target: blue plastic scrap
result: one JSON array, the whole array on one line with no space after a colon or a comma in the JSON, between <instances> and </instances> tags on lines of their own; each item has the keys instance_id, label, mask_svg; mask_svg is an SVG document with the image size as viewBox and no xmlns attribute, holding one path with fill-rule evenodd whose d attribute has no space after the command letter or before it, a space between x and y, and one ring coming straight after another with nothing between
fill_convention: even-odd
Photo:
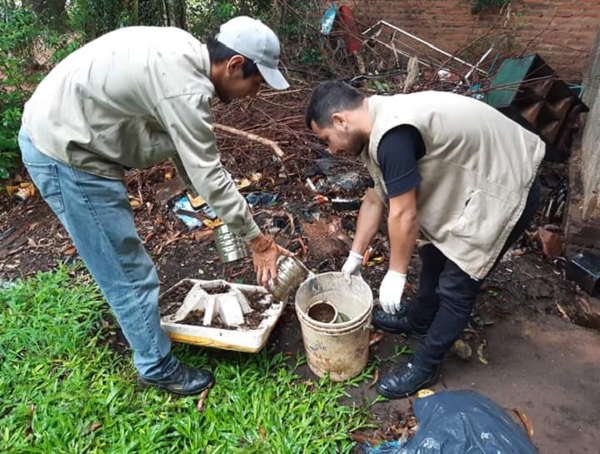
<instances>
[{"instance_id":1,"label":"blue plastic scrap","mask_svg":"<svg viewBox=\"0 0 600 454\"><path fill-rule=\"evenodd\" d=\"M174 203L173 210L176 215L190 230L199 227L203 226L203 222L199 219L181 214L177 214L179 210L183 210L192 212L195 211L191 205L186 195L184 195Z\"/></svg>"},{"instance_id":2,"label":"blue plastic scrap","mask_svg":"<svg viewBox=\"0 0 600 454\"><path fill-rule=\"evenodd\" d=\"M257 206L262 205L266 207L269 207L275 204L279 196L279 193L250 193L245 197L249 205L253 208Z\"/></svg>"},{"instance_id":3,"label":"blue plastic scrap","mask_svg":"<svg viewBox=\"0 0 600 454\"><path fill-rule=\"evenodd\" d=\"M500 406L488 398L474 391L443 391L430 396L416 400L413 407L418 423L418 429L413 437L401 446L398 441L383 443L374 447L367 444L362 447L367 454L534 454L538 452L522 428L512 420Z\"/></svg>"},{"instance_id":4,"label":"blue plastic scrap","mask_svg":"<svg viewBox=\"0 0 600 454\"><path fill-rule=\"evenodd\" d=\"M333 27L337 14L337 7L335 1L330 7L326 9L321 19L320 24L320 29L321 33L325 35L329 35Z\"/></svg>"}]
</instances>

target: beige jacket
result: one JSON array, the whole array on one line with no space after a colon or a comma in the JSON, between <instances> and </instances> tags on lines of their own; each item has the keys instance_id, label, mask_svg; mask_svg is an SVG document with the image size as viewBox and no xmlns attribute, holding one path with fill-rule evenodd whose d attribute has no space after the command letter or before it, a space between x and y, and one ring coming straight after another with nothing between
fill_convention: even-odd
<instances>
[{"instance_id":1,"label":"beige jacket","mask_svg":"<svg viewBox=\"0 0 600 454\"><path fill-rule=\"evenodd\" d=\"M184 31L176 28L128 27L106 34L68 56L43 80L25 107L23 124L36 147L54 159L92 174L112 179L123 179L125 167L146 168L178 154L196 190L231 228L249 241L261 233L253 220L245 199L239 194L229 174L221 165L214 134L211 107L215 90L210 80L210 62L206 46Z\"/></svg>"},{"instance_id":2,"label":"beige jacket","mask_svg":"<svg viewBox=\"0 0 600 454\"><path fill-rule=\"evenodd\" d=\"M545 153L545 146L538 136L526 130L488 105L468 97L450 93L429 91L388 97L374 96L369 99L369 109L373 124L370 141L361 156L375 182L375 189L387 206L387 191L377 159L377 150L381 139L388 130L403 124L412 125L420 131L426 147L426 155L418 161L418 168L423 180L417 190L417 211L422 234L465 272L475 279L482 279L487 275L500 253L510 233L524 210L529 191Z\"/></svg>"}]
</instances>

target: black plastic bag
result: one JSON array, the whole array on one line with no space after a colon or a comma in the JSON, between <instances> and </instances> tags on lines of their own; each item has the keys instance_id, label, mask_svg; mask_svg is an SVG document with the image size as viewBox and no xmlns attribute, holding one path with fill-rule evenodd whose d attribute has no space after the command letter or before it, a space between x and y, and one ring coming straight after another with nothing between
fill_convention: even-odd
<instances>
[{"instance_id":1,"label":"black plastic bag","mask_svg":"<svg viewBox=\"0 0 600 454\"><path fill-rule=\"evenodd\" d=\"M401 447L398 442L384 443L374 448L366 447L365 452L375 454L536 454L537 450L523 429L511 419L501 407L486 397L474 391L443 391L425 398L417 399L414 404L414 410L419 427L414 436Z\"/></svg>"}]
</instances>

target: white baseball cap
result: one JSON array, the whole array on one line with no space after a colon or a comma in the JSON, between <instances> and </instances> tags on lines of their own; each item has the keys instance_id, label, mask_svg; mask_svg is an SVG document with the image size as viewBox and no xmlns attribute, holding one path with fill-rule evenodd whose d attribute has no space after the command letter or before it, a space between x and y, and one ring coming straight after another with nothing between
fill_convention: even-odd
<instances>
[{"instance_id":1,"label":"white baseball cap","mask_svg":"<svg viewBox=\"0 0 600 454\"><path fill-rule=\"evenodd\" d=\"M273 31L259 20L244 16L238 16L221 25L219 32L216 36L216 40L247 58L251 59L257 66L266 83L274 89L283 90L288 88L289 84L278 69L280 50L279 40Z\"/></svg>"}]
</instances>

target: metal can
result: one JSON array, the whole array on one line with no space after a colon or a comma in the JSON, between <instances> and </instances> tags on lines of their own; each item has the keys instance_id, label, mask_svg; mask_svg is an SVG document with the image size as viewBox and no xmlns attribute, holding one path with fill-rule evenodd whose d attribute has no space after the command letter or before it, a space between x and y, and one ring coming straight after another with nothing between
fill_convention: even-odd
<instances>
[{"instance_id":1,"label":"metal can","mask_svg":"<svg viewBox=\"0 0 600 454\"><path fill-rule=\"evenodd\" d=\"M215 243L220 260L224 264L232 262L249 256L249 253L246 242L239 236L232 231L228 226L224 224L214 229L213 234Z\"/></svg>"},{"instance_id":2,"label":"metal can","mask_svg":"<svg viewBox=\"0 0 600 454\"><path fill-rule=\"evenodd\" d=\"M268 290L274 297L282 301L285 301L291 291L305 281L311 273L298 259L294 257L280 256L277 261L277 283L270 281Z\"/></svg>"}]
</instances>

